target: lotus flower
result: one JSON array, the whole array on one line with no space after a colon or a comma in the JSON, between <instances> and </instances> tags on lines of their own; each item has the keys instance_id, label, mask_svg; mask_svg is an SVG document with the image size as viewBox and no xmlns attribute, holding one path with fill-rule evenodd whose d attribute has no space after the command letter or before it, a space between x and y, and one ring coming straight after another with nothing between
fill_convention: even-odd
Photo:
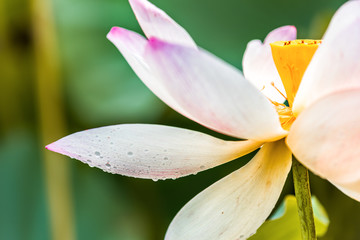
<instances>
[{"instance_id":1,"label":"lotus flower","mask_svg":"<svg viewBox=\"0 0 360 240\"><path fill-rule=\"evenodd\" d=\"M146 124L126 124L103 127L76 133L63 138L47 146L47 149L69 156L108 172L140 178L159 179L178 178L214 167L240 157L259 148L258 152L248 164L205 189L182 208L170 224L165 239L245 239L252 235L270 214L278 199L291 167L292 153L304 165L318 175L328 180L349 196L360 201L360 116L358 109L360 101L360 1L355 0L345 3L334 16L324 36L322 41L296 40L296 27L284 26L270 32L264 41L254 40L248 44L243 61L244 75L237 69L196 45L187 32L161 10L145 0L130 0L131 6L147 38L134 32L118 27L113 27L107 36L120 51L140 79L164 102L181 114L215 131L243 140L235 141L226 141L198 132L174 127ZM287 99L289 106L282 104Z\"/></svg>"}]
</instances>

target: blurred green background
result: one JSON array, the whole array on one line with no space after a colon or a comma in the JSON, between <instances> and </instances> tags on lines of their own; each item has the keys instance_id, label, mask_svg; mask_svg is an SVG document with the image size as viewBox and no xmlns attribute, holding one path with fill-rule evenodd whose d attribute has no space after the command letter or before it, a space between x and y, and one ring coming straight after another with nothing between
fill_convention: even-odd
<instances>
[{"instance_id":1,"label":"blurred green background","mask_svg":"<svg viewBox=\"0 0 360 240\"><path fill-rule=\"evenodd\" d=\"M162 239L171 220L182 206L200 191L248 161L250 156L186 178L156 182L108 174L79 162L44 150L45 145L73 132L105 125L124 123L153 123L184 127L220 136L179 115L155 97L135 75L119 52L105 37L112 26L121 26L141 33L127 0L0 0L0 207L0 239L96 239L153 240ZM185 28L199 45L241 69L241 59L247 42L253 39L263 39L269 31L282 25L291 24L297 26L299 38L320 38L333 14L345 1L341 0L296 1L270 0L153 0L155 4L164 10ZM360 204L347 197L326 181L311 175L312 191L324 205L331 221L328 232L322 239L360 239ZM289 177L283 195L293 193L292 183Z\"/></svg>"}]
</instances>

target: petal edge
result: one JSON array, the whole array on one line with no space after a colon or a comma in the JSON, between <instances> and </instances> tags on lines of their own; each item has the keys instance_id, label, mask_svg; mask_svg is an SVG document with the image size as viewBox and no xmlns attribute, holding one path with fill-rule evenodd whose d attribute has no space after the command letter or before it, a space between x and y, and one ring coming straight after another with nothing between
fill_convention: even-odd
<instances>
[{"instance_id":1,"label":"petal edge","mask_svg":"<svg viewBox=\"0 0 360 240\"><path fill-rule=\"evenodd\" d=\"M266 143L248 164L215 183L200 193L196 196L182 208L171 223L165 237L166 240L181 240L186 239L211 240L246 239L256 232L257 228L262 224L271 212L277 201L291 167L291 153L286 146L283 141L272 143Z\"/></svg>"},{"instance_id":2,"label":"petal edge","mask_svg":"<svg viewBox=\"0 0 360 240\"><path fill-rule=\"evenodd\" d=\"M263 143L250 141L225 141L199 132L173 127L159 125L141 124L122 124L92 129L72 134L61 139L47 146L46 149L66 155L79 160L91 166L97 167L107 172L140 178L163 179L176 178L196 173L216 166L227 162L251 152L259 147Z\"/></svg>"}]
</instances>

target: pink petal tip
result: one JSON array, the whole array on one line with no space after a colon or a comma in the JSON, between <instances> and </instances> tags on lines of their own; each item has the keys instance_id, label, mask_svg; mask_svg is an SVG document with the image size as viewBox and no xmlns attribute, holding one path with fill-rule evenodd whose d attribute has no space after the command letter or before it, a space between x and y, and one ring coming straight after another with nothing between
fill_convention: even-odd
<instances>
[{"instance_id":1,"label":"pink petal tip","mask_svg":"<svg viewBox=\"0 0 360 240\"><path fill-rule=\"evenodd\" d=\"M109 32L106 37L110 40L116 37L117 36L122 35L125 31L126 30L120 27L116 27L116 25L114 28L113 26Z\"/></svg>"},{"instance_id":2,"label":"pink petal tip","mask_svg":"<svg viewBox=\"0 0 360 240\"><path fill-rule=\"evenodd\" d=\"M59 149L57 149L54 143L52 143L47 145L46 144L45 149L55 152L59 152Z\"/></svg>"}]
</instances>

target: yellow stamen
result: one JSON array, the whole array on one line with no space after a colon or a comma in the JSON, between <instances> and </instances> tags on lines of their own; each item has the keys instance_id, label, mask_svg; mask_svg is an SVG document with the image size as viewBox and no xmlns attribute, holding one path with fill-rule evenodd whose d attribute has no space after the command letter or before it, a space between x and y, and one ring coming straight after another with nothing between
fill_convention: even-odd
<instances>
[{"instance_id":1,"label":"yellow stamen","mask_svg":"<svg viewBox=\"0 0 360 240\"><path fill-rule=\"evenodd\" d=\"M279 118L281 125L285 130L289 130L292 124L295 120L295 118L290 107L289 107L284 104L282 104L275 102L272 101L272 102L275 106L277 112L279 116Z\"/></svg>"},{"instance_id":2,"label":"yellow stamen","mask_svg":"<svg viewBox=\"0 0 360 240\"><path fill-rule=\"evenodd\" d=\"M286 92L288 102L290 107L291 107L302 78L304 73L314 54L320 43L321 45L321 40L295 40L291 41L278 41L270 44L272 52L272 56L282 81Z\"/></svg>"},{"instance_id":3,"label":"yellow stamen","mask_svg":"<svg viewBox=\"0 0 360 240\"><path fill-rule=\"evenodd\" d=\"M274 82L271 82L271 85L276 89L278 93L286 99L288 98L276 87Z\"/></svg>"}]
</instances>

